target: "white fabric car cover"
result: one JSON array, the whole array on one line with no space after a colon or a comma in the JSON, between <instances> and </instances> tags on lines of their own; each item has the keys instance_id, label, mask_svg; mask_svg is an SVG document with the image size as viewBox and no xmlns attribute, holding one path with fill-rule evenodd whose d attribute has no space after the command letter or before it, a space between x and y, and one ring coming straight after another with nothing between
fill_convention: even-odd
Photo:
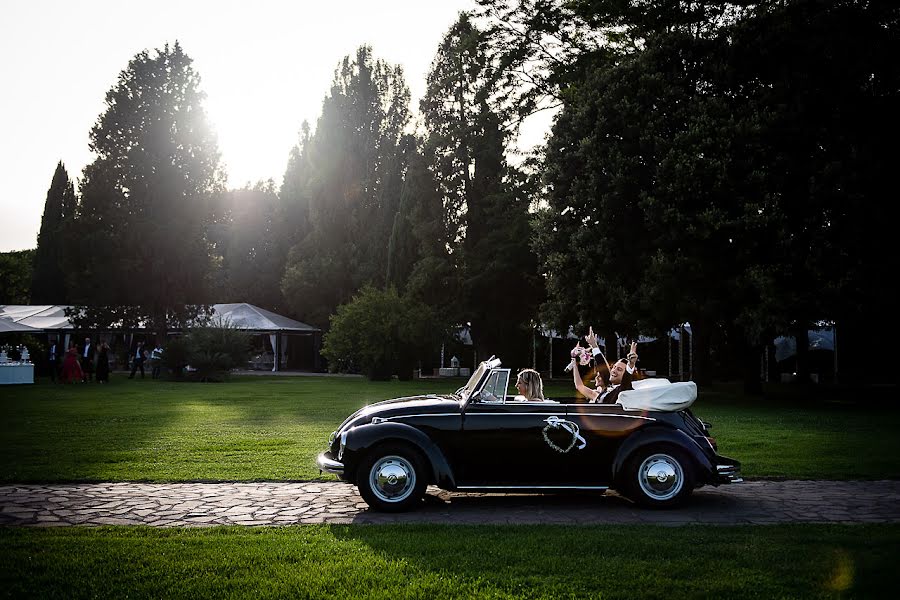
<instances>
[{"instance_id":1,"label":"white fabric car cover","mask_svg":"<svg viewBox=\"0 0 900 600\"><path fill-rule=\"evenodd\" d=\"M646 410L672 412L684 409L692 405L697 397L697 385L692 381L673 383L664 378L651 378L632 382L634 390L627 390L620 393L616 403L628 410Z\"/></svg>"}]
</instances>

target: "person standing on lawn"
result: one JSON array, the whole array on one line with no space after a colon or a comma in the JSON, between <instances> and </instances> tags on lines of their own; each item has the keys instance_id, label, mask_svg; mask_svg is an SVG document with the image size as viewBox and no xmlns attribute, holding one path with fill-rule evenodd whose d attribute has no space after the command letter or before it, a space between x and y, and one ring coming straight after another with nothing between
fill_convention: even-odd
<instances>
[{"instance_id":1,"label":"person standing on lawn","mask_svg":"<svg viewBox=\"0 0 900 600\"><path fill-rule=\"evenodd\" d=\"M106 342L102 342L99 347L97 354L96 379L97 383L109 383L109 355L108 353L109 347Z\"/></svg>"},{"instance_id":2,"label":"person standing on lawn","mask_svg":"<svg viewBox=\"0 0 900 600\"><path fill-rule=\"evenodd\" d=\"M59 348L58 343L56 338L51 338L49 343L48 356L48 368L52 383L57 383L57 377L59 369L59 358L61 354L61 350Z\"/></svg>"},{"instance_id":3,"label":"person standing on lawn","mask_svg":"<svg viewBox=\"0 0 900 600\"><path fill-rule=\"evenodd\" d=\"M86 337L84 346L81 353L81 360L82 380L85 382L89 382L92 380L94 371L95 349L89 337Z\"/></svg>"},{"instance_id":4,"label":"person standing on lawn","mask_svg":"<svg viewBox=\"0 0 900 600\"><path fill-rule=\"evenodd\" d=\"M62 368L61 381L64 383L71 383L83 381L83 373L80 366L77 346L73 342L70 347L66 352Z\"/></svg>"},{"instance_id":5,"label":"person standing on lawn","mask_svg":"<svg viewBox=\"0 0 900 600\"><path fill-rule=\"evenodd\" d=\"M144 368L144 362L146 358L146 354L144 348L144 341L139 341L135 350L132 356L132 369L128 378L133 379L137 370L140 369L142 379L145 375Z\"/></svg>"},{"instance_id":6,"label":"person standing on lawn","mask_svg":"<svg viewBox=\"0 0 900 600\"><path fill-rule=\"evenodd\" d=\"M161 369L161 363L163 352L161 344L157 343L151 352L150 358L152 369L152 374L151 372L152 379L157 379L160 377Z\"/></svg>"}]
</instances>

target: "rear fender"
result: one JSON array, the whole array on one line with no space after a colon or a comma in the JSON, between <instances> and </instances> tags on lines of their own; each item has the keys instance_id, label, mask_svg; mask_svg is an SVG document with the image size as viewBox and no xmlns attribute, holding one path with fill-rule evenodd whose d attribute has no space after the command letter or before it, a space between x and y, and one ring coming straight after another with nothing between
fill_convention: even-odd
<instances>
[{"instance_id":1,"label":"rear fender","mask_svg":"<svg viewBox=\"0 0 900 600\"><path fill-rule=\"evenodd\" d=\"M696 480L698 484L705 483L716 474L716 469L710 458L698 444L689 436L679 429L656 426L650 426L637 431L627 438L620 447L612 464L612 474L614 482L618 477L627 461L632 454L642 448L653 444L666 443L675 445L687 452L693 460L695 468L697 469Z\"/></svg>"},{"instance_id":2,"label":"rear fender","mask_svg":"<svg viewBox=\"0 0 900 600\"><path fill-rule=\"evenodd\" d=\"M363 456L375 446L387 442L404 442L412 445L419 449L431 466L431 482L445 489L452 489L456 486L453 474L445 457L438 447L429 437L419 430L406 424L393 422L374 423L354 427L348 431L343 457L345 467L346 479L354 482L356 478L356 469Z\"/></svg>"}]
</instances>

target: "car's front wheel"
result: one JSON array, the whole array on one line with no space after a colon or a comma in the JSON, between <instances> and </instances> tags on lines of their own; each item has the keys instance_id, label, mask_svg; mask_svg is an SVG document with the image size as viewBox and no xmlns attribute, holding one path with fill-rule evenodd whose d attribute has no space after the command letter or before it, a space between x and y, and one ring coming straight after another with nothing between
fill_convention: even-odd
<instances>
[{"instance_id":1,"label":"car's front wheel","mask_svg":"<svg viewBox=\"0 0 900 600\"><path fill-rule=\"evenodd\" d=\"M627 496L640 505L653 508L666 508L682 504L692 492L694 485L694 476L691 462L685 452L676 446L666 445L656 445L636 451L629 459L623 472L622 490Z\"/></svg>"},{"instance_id":2,"label":"car's front wheel","mask_svg":"<svg viewBox=\"0 0 900 600\"><path fill-rule=\"evenodd\" d=\"M370 452L360 464L357 476L357 486L362 497L372 509L387 512L401 512L410 509L422 499L427 483L422 458L414 449L401 445L381 445Z\"/></svg>"}]
</instances>

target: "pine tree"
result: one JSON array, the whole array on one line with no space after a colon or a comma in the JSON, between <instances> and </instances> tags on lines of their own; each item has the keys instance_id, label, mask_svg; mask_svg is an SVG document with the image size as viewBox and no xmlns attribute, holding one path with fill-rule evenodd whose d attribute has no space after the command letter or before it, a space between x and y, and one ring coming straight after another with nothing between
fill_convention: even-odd
<instances>
[{"instance_id":1,"label":"pine tree","mask_svg":"<svg viewBox=\"0 0 900 600\"><path fill-rule=\"evenodd\" d=\"M68 304L66 282L62 266L63 230L64 220L73 218L76 199L74 187L61 160L57 166L46 199L34 262L31 286L31 304Z\"/></svg>"}]
</instances>

